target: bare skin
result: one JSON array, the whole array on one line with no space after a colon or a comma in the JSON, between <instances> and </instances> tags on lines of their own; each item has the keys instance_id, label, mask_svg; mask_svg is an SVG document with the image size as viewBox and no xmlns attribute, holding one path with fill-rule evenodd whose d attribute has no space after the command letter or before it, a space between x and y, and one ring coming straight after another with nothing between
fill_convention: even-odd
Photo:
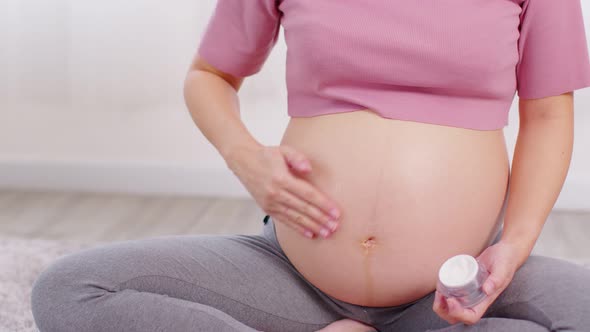
<instances>
[{"instance_id":1,"label":"bare skin","mask_svg":"<svg viewBox=\"0 0 590 332\"><path fill-rule=\"evenodd\" d=\"M477 256L489 243L497 230L497 221L505 195L509 170L508 157L502 130L482 131L381 118L367 109L362 111L305 118L292 118L280 144L293 147L305 155L311 163L312 171L298 176L308 181L339 203L341 210L338 229L325 239L318 234L314 239L307 239L280 222L276 223L277 237L286 254L298 270L315 285L326 293L340 300L364 306L393 306L413 301L435 290L437 270L446 258L459 253L465 253Z\"/></svg>"}]
</instances>

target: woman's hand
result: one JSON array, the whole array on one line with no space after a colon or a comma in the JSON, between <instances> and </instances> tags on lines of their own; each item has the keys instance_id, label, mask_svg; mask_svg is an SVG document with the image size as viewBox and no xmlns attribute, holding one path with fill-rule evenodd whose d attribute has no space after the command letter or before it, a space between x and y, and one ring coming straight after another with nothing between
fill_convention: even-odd
<instances>
[{"instance_id":1,"label":"woman's hand","mask_svg":"<svg viewBox=\"0 0 590 332\"><path fill-rule=\"evenodd\" d=\"M516 259L522 255L522 250L514 245L500 241L495 244L488 247L476 258L479 261L487 268L489 275L484 282L482 287L487 296L482 302L471 308L465 308L460 304L456 298L446 298L436 289L433 310L443 319L451 324L462 322L468 325L474 324L481 318L488 308L510 283L519 266Z\"/></svg>"},{"instance_id":2,"label":"woman's hand","mask_svg":"<svg viewBox=\"0 0 590 332\"><path fill-rule=\"evenodd\" d=\"M289 146L266 146L258 145L253 147L243 148L226 161L229 168L238 178L262 209L275 220L286 224L303 235L312 238L318 234L325 238L337 229L337 221L340 211L336 203L330 199L307 181L295 175L302 175L311 172L311 165L308 159L300 152Z\"/></svg>"}]
</instances>

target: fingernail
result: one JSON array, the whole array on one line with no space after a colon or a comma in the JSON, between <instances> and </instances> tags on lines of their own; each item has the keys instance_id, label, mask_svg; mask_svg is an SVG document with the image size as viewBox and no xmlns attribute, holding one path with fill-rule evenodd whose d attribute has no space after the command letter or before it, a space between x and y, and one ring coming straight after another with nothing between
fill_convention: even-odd
<instances>
[{"instance_id":1,"label":"fingernail","mask_svg":"<svg viewBox=\"0 0 590 332\"><path fill-rule=\"evenodd\" d=\"M321 236L325 238L327 238L329 236L330 232L329 230L325 228L321 228L320 233Z\"/></svg>"},{"instance_id":2,"label":"fingernail","mask_svg":"<svg viewBox=\"0 0 590 332\"><path fill-rule=\"evenodd\" d=\"M338 218L339 216L339 212L336 208L332 208L329 213L330 213L331 216L335 218Z\"/></svg>"},{"instance_id":3,"label":"fingernail","mask_svg":"<svg viewBox=\"0 0 590 332\"><path fill-rule=\"evenodd\" d=\"M335 221L331 220L330 219L327 223L327 226L333 231L335 231L338 225Z\"/></svg>"},{"instance_id":4,"label":"fingernail","mask_svg":"<svg viewBox=\"0 0 590 332\"><path fill-rule=\"evenodd\" d=\"M311 231L307 230L304 232L304 234L305 236L311 239L312 237L313 239L313 233Z\"/></svg>"}]
</instances>

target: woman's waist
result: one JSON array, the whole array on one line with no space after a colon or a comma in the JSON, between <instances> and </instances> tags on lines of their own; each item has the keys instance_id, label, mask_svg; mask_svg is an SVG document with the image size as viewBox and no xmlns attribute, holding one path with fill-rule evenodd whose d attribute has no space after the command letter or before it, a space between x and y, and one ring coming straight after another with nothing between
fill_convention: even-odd
<instances>
[{"instance_id":1,"label":"woman's waist","mask_svg":"<svg viewBox=\"0 0 590 332\"><path fill-rule=\"evenodd\" d=\"M365 108L366 109L348 110L326 113L320 112L312 116L291 116L289 122L287 130L292 129L318 130L321 131L329 130L334 133L339 130L344 133L360 129L382 130L391 131L402 134L437 135L437 134L470 135L473 137L480 137L496 135L503 132L503 128L493 129L474 129L460 125L446 124L441 124L432 122L384 116L376 110Z\"/></svg>"},{"instance_id":2,"label":"woman's waist","mask_svg":"<svg viewBox=\"0 0 590 332\"><path fill-rule=\"evenodd\" d=\"M508 163L508 157L503 130L476 130L417 122L384 118L369 110L360 110L352 112L337 113L305 118L291 118L281 140L281 145L290 145L306 155L312 163L316 163L318 173L328 169L337 172L341 169L346 176L350 176L353 169L364 177L371 171L370 165L396 168L398 173L416 172L437 174L441 171L448 172L454 170L459 173L466 169L472 172L480 170L484 174L491 168L505 167Z\"/></svg>"}]
</instances>

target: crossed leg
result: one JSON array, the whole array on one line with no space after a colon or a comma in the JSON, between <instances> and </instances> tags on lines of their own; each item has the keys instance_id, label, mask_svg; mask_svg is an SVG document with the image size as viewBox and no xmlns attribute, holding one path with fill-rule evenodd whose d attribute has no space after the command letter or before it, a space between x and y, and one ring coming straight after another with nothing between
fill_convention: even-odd
<instances>
[{"instance_id":1,"label":"crossed leg","mask_svg":"<svg viewBox=\"0 0 590 332\"><path fill-rule=\"evenodd\" d=\"M319 299L317 293L294 272L291 265L278 255L266 238L260 235L189 235L160 237L114 243L83 250L60 258L46 269L35 282L31 298L34 318L41 331L86 331L90 332L113 331L315 331L343 318Z\"/></svg>"}]
</instances>

